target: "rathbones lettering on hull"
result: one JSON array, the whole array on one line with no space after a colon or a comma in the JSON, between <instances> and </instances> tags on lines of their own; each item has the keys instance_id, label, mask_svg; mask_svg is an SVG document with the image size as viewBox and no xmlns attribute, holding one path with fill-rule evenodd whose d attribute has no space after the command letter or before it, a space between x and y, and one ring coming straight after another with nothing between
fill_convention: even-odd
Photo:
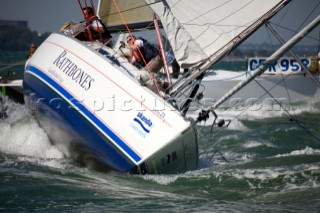
<instances>
[{"instance_id":1,"label":"rathbones lettering on hull","mask_svg":"<svg viewBox=\"0 0 320 213\"><path fill-rule=\"evenodd\" d=\"M88 74L83 70L80 68L67 57L66 58L67 53L68 52L64 50L53 63L53 64L63 72L69 77L77 83L83 88L87 91L88 90L89 90L95 80Z\"/></svg>"}]
</instances>

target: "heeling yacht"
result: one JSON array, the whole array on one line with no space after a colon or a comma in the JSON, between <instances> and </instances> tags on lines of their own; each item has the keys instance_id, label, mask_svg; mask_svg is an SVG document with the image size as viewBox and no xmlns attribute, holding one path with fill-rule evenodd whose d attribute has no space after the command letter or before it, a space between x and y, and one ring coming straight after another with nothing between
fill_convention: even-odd
<instances>
[{"instance_id":1,"label":"heeling yacht","mask_svg":"<svg viewBox=\"0 0 320 213\"><path fill-rule=\"evenodd\" d=\"M206 70L222 58L289 2L285 0L204 1L197 2L189 0L177 1L132 1L120 0L116 1L100 0L98 9L100 17L106 25L120 29L118 20L125 21L125 26L148 26L154 19L154 13L158 16L166 33L180 67L192 67L192 72L186 79L172 86L169 92L150 88L139 81L134 74L144 72L128 62L121 54L118 48L112 49L97 41L82 41L77 39L75 34L53 33L41 44L26 65L23 84L25 101L28 106L53 143L66 154L85 162L93 158L112 170L128 173L151 174L178 173L198 168L198 140L196 126L196 121L187 118L185 114L189 100L197 93L197 88L187 82L201 79ZM191 92L185 103L180 104L176 100L183 89L188 88ZM217 20L214 24L211 20Z\"/></svg>"}]
</instances>

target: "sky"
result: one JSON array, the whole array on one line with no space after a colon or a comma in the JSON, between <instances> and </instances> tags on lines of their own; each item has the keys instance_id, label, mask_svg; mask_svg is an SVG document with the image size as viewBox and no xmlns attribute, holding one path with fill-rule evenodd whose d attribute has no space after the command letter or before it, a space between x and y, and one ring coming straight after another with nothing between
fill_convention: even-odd
<instances>
[{"instance_id":1,"label":"sky","mask_svg":"<svg viewBox=\"0 0 320 213\"><path fill-rule=\"evenodd\" d=\"M28 25L31 30L41 33L48 32L57 32L65 22L74 21L80 21L84 19L77 0L0 0L0 5L2 5L0 16L0 20L24 20L28 21ZM306 18L308 18L306 22L307 24L320 14L320 0L291 0L293 1L270 21L295 31L305 22ZM261 43L266 39L267 33L265 29L261 28L258 32L252 35L250 39L248 39L247 43ZM319 26L312 32L311 37L303 40L303 44L316 45L319 43L320 28ZM293 35L286 30L284 30L282 36L286 39ZM96 8L99 0L93 0L95 6ZM91 1L87 0L88 4Z\"/></svg>"},{"instance_id":2,"label":"sky","mask_svg":"<svg viewBox=\"0 0 320 213\"><path fill-rule=\"evenodd\" d=\"M0 20L24 20L28 21L28 26L32 31L36 31L40 33L49 32L57 32L65 22L74 21L83 21L83 15L77 0L0 0L0 5L2 5L2 11L0 14ZM93 0L94 6L97 7L98 0ZM89 0L87 0L87 4L91 4ZM84 0L80 1L84 3Z\"/></svg>"}]
</instances>

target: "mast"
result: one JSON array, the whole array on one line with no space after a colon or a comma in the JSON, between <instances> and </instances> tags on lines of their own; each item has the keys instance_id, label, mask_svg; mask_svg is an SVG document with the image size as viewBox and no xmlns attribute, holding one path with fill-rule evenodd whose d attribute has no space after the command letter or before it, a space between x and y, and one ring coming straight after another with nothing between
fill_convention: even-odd
<instances>
[{"instance_id":1,"label":"mast","mask_svg":"<svg viewBox=\"0 0 320 213\"><path fill-rule=\"evenodd\" d=\"M302 30L293 37L279 49L266 60L264 64L260 65L257 69L254 70L252 75L247 79L243 81L238 83L237 85L221 98L213 105L208 109L210 110L214 110L234 94L237 92L249 83L255 78L260 75L266 70L286 52L290 49L316 27L320 24L320 15L315 19Z\"/></svg>"}]
</instances>

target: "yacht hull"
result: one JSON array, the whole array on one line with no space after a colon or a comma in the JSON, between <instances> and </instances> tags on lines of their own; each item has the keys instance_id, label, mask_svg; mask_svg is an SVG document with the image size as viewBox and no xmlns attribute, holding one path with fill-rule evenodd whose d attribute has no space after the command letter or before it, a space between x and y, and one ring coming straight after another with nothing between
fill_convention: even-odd
<instances>
[{"instance_id":1,"label":"yacht hull","mask_svg":"<svg viewBox=\"0 0 320 213\"><path fill-rule=\"evenodd\" d=\"M121 172L140 173L175 173L196 169L198 162L198 151L196 131L189 121L185 120L176 109L146 87L141 86L137 80L128 74L129 65L123 64L114 57L109 56L115 53L106 47L101 46L97 49L86 45L77 40L58 34L52 34L37 50L31 59L27 62L24 77L24 98L27 105L54 144L67 155L88 164L91 160L99 162L107 168ZM103 54L98 53L104 48Z\"/></svg>"}]
</instances>

